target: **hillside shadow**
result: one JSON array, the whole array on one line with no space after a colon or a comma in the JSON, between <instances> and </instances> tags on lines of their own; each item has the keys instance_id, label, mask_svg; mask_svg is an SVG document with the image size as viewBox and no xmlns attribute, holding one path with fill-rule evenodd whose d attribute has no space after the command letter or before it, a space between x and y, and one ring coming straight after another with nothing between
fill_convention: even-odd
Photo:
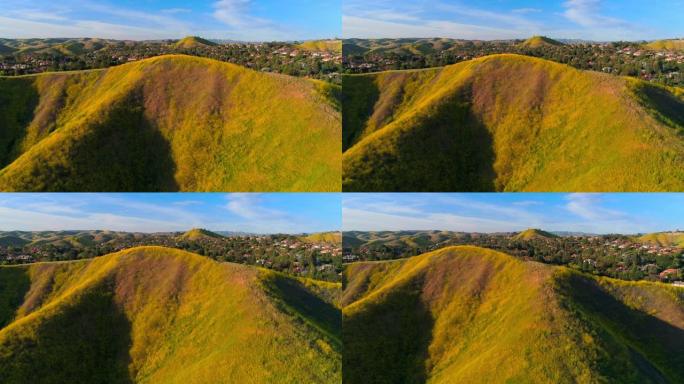
<instances>
[{"instance_id":1,"label":"hillside shadow","mask_svg":"<svg viewBox=\"0 0 684 384\"><path fill-rule=\"evenodd\" d=\"M39 101L38 89L29 81L25 79L0 79L0 169L8 165L16 159L20 154L17 146L25 137L27 133L27 129L34 117Z\"/></svg>"},{"instance_id":2,"label":"hillside shadow","mask_svg":"<svg viewBox=\"0 0 684 384\"><path fill-rule=\"evenodd\" d=\"M639 373L642 382L659 383L684 382L684 330L647 313L628 306L603 289L595 282L583 277L575 276L569 280L565 294L572 298L573 302L579 305L582 313L594 324L602 339L606 341L606 348L618 355L621 351L620 344L626 344L630 367L626 367L619 361L615 361L610 356L599 363L599 370L607 378L618 381L627 377L626 368Z\"/></svg>"},{"instance_id":3,"label":"hillside shadow","mask_svg":"<svg viewBox=\"0 0 684 384\"><path fill-rule=\"evenodd\" d=\"M382 301L369 306L352 316L344 316L342 334L345 351L343 355L343 384L421 384L426 382L428 374L426 364L428 356L428 348L431 341L434 321L429 310L420 298L422 282L414 281L405 286L396 289L387 296L383 297Z\"/></svg>"},{"instance_id":4,"label":"hillside shadow","mask_svg":"<svg viewBox=\"0 0 684 384\"><path fill-rule=\"evenodd\" d=\"M299 282L293 279L278 276L269 280L267 286L269 293L279 299L289 309L300 316L306 321L323 331L330 339L338 351L342 351L341 334L342 318L341 311L314 294L307 289Z\"/></svg>"},{"instance_id":5,"label":"hillside shadow","mask_svg":"<svg viewBox=\"0 0 684 384\"><path fill-rule=\"evenodd\" d=\"M652 85L642 85L636 89L636 93L639 100L656 119L662 123L672 128L676 129L678 134L684 135L684 102L675 96L665 88Z\"/></svg>"},{"instance_id":6,"label":"hillside shadow","mask_svg":"<svg viewBox=\"0 0 684 384\"><path fill-rule=\"evenodd\" d=\"M0 330L12 322L16 315L17 311L21 306L28 291L29 291L31 282L28 272L25 268L0 268Z\"/></svg>"},{"instance_id":7,"label":"hillside shadow","mask_svg":"<svg viewBox=\"0 0 684 384\"><path fill-rule=\"evenodd\" d=\"M343 153L357 142L368 120L373 113L374 107L380 96L380 92L373 76L343 76L342 81L342 92L341 96L342 106L342 147Z\"/></svg>"},{"instance_id":8,"label":"hillside shadow","mask_svg":"<svg viewBox=\"0 0 684 384\"><path fill-rule=\"evenodd\" d=\"M107 283L102 286L82 294L71 302L62 304L59 312L31 320L37 325L32 333L27 333L25 327L15 328L15 333L7 335L0 346L0 382L9 384L20 383L67 383L82 384L100 383L133 384L133 379L128 369L131 359L129 352L132 342L130 337L131 325L122 310L115 302Z\"/></svg>"},{"instance_id":9,"label":"hillside shadow","mask_svg":"<svg viewBox=\"0 0 684 384\"><path fill-rule=\"evenodd\" d=\"M75 143L68 154L71 170L56 169L55 172L66 171L56 182L60 190L71 191L115 192L141 192L178 191L179 187L174 177L176 168L171 149L170 144L157 128L145 117L142 93L140 90L130 94L127 98L113 107L102 121L98 123L80 140Z\"/></svg>"}]
</instances>

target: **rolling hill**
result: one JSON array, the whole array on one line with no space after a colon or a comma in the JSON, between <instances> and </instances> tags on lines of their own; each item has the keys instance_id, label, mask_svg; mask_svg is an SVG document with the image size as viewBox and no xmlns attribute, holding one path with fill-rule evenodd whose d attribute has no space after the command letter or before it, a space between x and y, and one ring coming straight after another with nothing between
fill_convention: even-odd
<instances>
[{"instance_id":1,"label":"rolling hill","mask_svg":"<svg viewBox=\"0 0 684 384\"><path fill-rule=\"evenodd\" d=\"M347 266L343 297L343 375L345 383L586 383L609 382L632 383L674 383L684 381L684 290L662 284L644 282L634 283L585 275L565 268L520 261L503 253L475 247L462 246L445 248L413 258L384 262L353 263Z\"/></svg>"},{"instance_id":2,"label":"rolling hill","mask_svg":"<svg viewBox=\"0 0 684 384\"><path fill-rule=\"evenodd\" d=\"M313 40L307 41L297 45L298 48L303 49L309 51L328 52L340 54L342 53L342 44L341 40Z\"/></svg>"},{"instance_id":3,"label":"rolling hill","mask_svg":"<svg viewBox=\"0 0 684 384\"><path fill-rule=\"evenodd\" d=\"M348 248L353 248L363 246L371 248L380 246L384 246L394 248L400 247L417 248L432 246L436 246L443 242L465 236L466 233L436 230L428 230L424 231L371 231L367 232L359 231L345 231L343 234L343 247Z\"/></svg>"},{"instance_id":4,"label":"rolling hill","mask_svg":"<svg viewBox=\"0 0 684 384\"><path fill-rule=\"evenodd\" d=\"M44 74L0 79L0 191L340 191L340 114L334 94L338 93L336 86L316 81L254 71L228 63L182 55L167 55L100 70Z\"/></svg>"},{"instance_id":5,"label":"rolling hill","mask_svg":"<svg viewBox=\"0 0 684 384\"><path fill-rule=\"evenodd\" d=\"M230 263L220 264L195 254L158 247L140 247L93 259L74 262L42 263L19 267L0 267L0 381L7 383L222 383L302 382L336 383L341 380L340 312L328 299L336 296L339 285L292 278L276 273Z\"/></svg>"},{"instance_id":6,"label":"rolling hill","mask_svg":"<svg viewBox=\"0 0 684 384\"><path fill-rule=\"evenodd\" d=\"M193 241L201 239L216 238L223 238L224 236L210 231L205 229L195 228L186 232L179 237L180 239Z\"/></svg>"},{"instance_id":7,"label":"rolling hill","mask_svg":"<svg viewBox=\"0 0 684 384\"><path fill-rule=\"evenodd\" d=\"M206 47L214 46L219 45L211 41L195 36L188 36L175 43L175 48L188 49L200 47Z\"/></svg>"},{"instance_id":8,"label":"rolling hill","mask_svg":"<svg viewBox=\"0 0 684 384\"><path fill-rule=\"evenodd\" d=\"M557 238L558 236L549 232L543 231L544 230L530 228L517 234L513 238L516 240L521 240L544 239Z\"/></svg>"},{"instance_id":9,"label":"rolling hill","mask_svg":"<svg viewBox=\"0 0 684 384\"><path fill-rule=\"evenodd\" d=\"M684 92L631 79L594 72L576 70L569 66L527 56L504 54L484 57L441 68L343 76L343 191L586 191L684 191Z\"/></svg>"},{"instance_id":10,"label":"rolling hill","mask_svg":"<svg viewBox=\"0 0 684 384\"><path fill-rule=\"evenodd\" d=\"M680 232L661 232L659 233L652 233L643 235L636 238L636 241L643 243L652 245L656 245L666 247L675 247L684 248L684 233Z\"/></svg>"},{"instance_id":11,"label":"rolling hill","mask_svg":"<svg viewBox=\"0 0 684 384\"><path fill-rule=\"evenodd\" d=\"M651 42L643 46L648 49L659 50L671 50L676 51L674 50L684 51L684 39L671 39L667 40L660 40Z\"/></svg>"},{"instance_id":12,"label":"rolling hill","mask_svg":"<svg viewBox=\"0 0 684 384\"><path fill-rule=\"evenodd\" d=\"M309 234L300 238L303 242L320 243L341 244L342 240L342 236L341 232L321 232L317 233Z\"/></svg>"},{"instance_id":13,"label":"rolling hill","mask_svg":"<svg viewBox=\"0 0 684 384\"><path fill-rule=\"evenodd\" d=\"M562 43L544 36L534 36L521 43L521 47L532 48L538 48L548 46L560 46L564 44Z\"/></svg>"}]
</instances>

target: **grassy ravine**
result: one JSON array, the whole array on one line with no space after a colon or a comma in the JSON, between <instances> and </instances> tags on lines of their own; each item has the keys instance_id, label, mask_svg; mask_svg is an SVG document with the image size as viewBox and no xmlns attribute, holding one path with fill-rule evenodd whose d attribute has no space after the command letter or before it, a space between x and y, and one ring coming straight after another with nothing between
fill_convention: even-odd
<instances>
[{"instance_id":1,"label":"grassy ravine","mask_svg":"<svg viewBox=\"0 0 684 384\"><path fill-rule=\"evenodd\" d=\"M0 321L11 320L0 329L0 383L338 383L341 379L341 360L339 310L326 299L339 291L339 285L296 279L264 270L233 264L220 264L195 254L159 247L141 247L89 260L61 263L42 263L19 267L0 267ZM320 297L312 287L329 293Z\"/></svg>"},{"instance_id":2,"label":"grassy ravine","mask_svg":"<svg viewBox=\"0 0 684 384\"><path fill-rule=\"evenodd\" d=\"M343 77L343 191L680 191L684 190L684 94L676 89L654 86L641 81L574 69L568 66L526 56L507 54L485 57L442 68L408 71L394 71Z\"/></svg>"},{"instance_id":3,"label":"grassy ravine","mask_svg":"<svg viewBox=\"0 0 684 384\"><path fill-rule=\"evenodd\" d=\"M413 258L383 262L351 263L346 269L343 296L343 382L351 384L396 383L676 383L684 381L684 290L657 283L633 283L589 276L564 268L522 261L498 252L477 247L462 246L445 248Z\"/></svg>"},{"instance_id":4,"label":"grassy ravine","mask_svg":"<svg viewBox=\"0 0 684 384\"><path fill-rule=\"evenodd\" d=\"M14 78L0 78L0 190L11 191L339 191L341 174L339 87L287 76L261 73L227 63L184 55L167 55L101 70L46 74Z\"/></svg>"}]
</instances>

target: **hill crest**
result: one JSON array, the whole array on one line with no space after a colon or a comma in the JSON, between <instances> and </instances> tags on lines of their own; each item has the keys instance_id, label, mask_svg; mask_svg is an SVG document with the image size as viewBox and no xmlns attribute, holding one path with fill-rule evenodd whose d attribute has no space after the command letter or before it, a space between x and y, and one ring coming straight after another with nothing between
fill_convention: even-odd
<instances>
[{"instance_id":1,"label":"hill crest","mask_svg":"<svg viewBox=\"0 0 684 384\"><path fill-rule=\"evenodd\" d=\"M520 232L513 237L516 240L523 240L544 239L557 238L558 236L552 233L544 231L540 229L531 228L524 231Z\"/></svg>"},{"instance_id":2,"label":"hill crest","mask_svg":"<svg viewBox=\"0 0 684 384\"><path fill-rule=\"evenodd\" d=\"M207 47L214 46L218 45L218 44L208 40L202 38L197 36L188 36L178 41L175 45L176 48L181 48L188 49L200 47Z\"/></svg>"},{"instance_id":3,"label":"hill crest","mask_svg":"<svg viewBox=\"0 0 684 384\"><path fill-rule=\"evenodd\" d=\"M549 38L545 36L534 36L521 43L521 46L531 48L537 48L547 46L560 46L564 44L556 40Z\"/></svg>"}]
</instances>

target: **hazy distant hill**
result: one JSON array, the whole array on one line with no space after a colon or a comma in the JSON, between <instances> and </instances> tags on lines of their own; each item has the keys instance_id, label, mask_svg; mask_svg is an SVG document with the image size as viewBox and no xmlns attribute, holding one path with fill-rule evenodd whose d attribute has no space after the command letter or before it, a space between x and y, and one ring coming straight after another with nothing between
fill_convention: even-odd
<instances>
[{"instance_id":1,"label":"hazy distant hill","mask_svg":"<svg viewBox=\"0 0 684 384\"><path fill-rule=\"evenodd\" d=\"M526 56L506 54L488 56L441 68L344 76L343 84L343 190L348 191L684 191L684 93L680 89L657 86L643 81L587 71L580 71L568 66Z\"/></svg>"},{"instance_id":2,"label":"hazy distant hill","mask_svg":"<svg viewBox=\"0 0 684 384\"><path fill-rule=\"evenodd\" d=\"M0 267L0 382L5 383L265 383L340 383L341 377L340 311L330 300L338 295L339 285L289 277L269 271L228 263L221 264L195 254L158 247L141 247L93 259L73 262L43 263L17 267Z\"/></svg>"},{"instance_id":3,"label":"hazy distant hill","mask_svg":"<svg viewBox=\"0 0 684 384\"><path fill-rule=\"evenodd\" d=\"M475 247L450 247L412 258L385 262L352 263L346 267L343 299L343 377L350 383L587 383L676 383L684 381L684 290L658 283L633 283L581 274L565 268L520 261L503 253Z\"/></svg>"},{"instance_id":4,"label":"hazy distant hill","mask_svg":"<svg viewBox=\"0 0 684 384\"><path fill-rule=\"evenodd\" d=\"M182 55L167 55L105 69L0 79L0 191L338 191L340 187L340 114L336 97L340 88L327 83L280 75L260 73L228 63Z\"/></svg>"}]
</instances>

